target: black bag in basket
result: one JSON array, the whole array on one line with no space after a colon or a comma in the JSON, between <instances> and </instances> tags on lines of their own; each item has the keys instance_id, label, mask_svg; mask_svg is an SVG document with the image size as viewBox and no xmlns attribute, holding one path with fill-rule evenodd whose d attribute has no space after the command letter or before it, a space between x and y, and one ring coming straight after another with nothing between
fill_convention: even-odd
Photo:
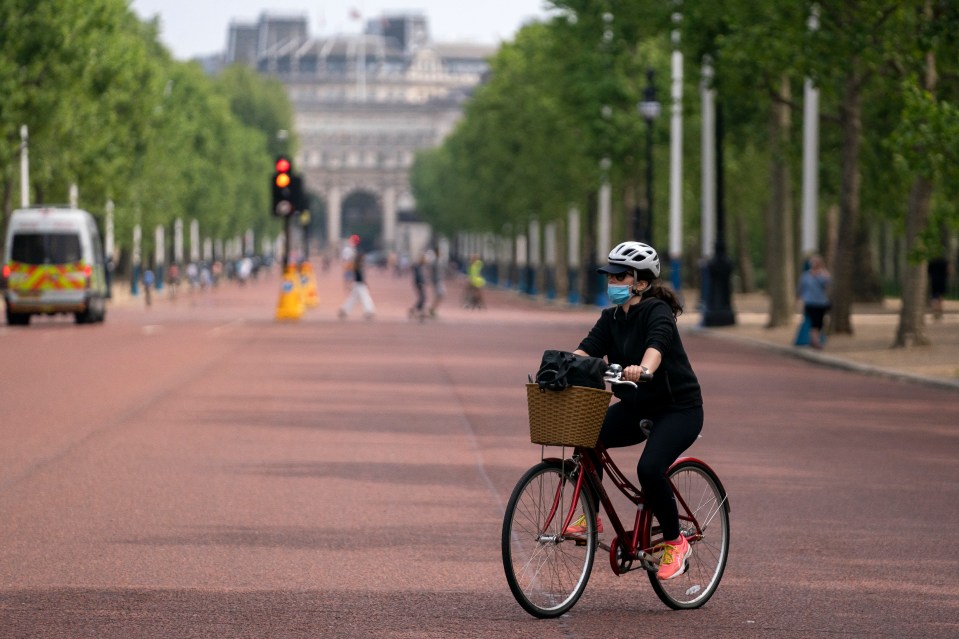
<instances>
[{"instance_id":1,"label":"black bag in basket","mask_svg":"<svg viewBox=\"0 0 959 639\"><path fill-rule=\"evenodd\" d=\"M570 386L580 386L599 389L605 389L603 377L607 367L605 361L600 358L586 357L563 351L555 350L546 350L543 355L540 367L536 375L535 381L539 386L540 390L549 390L558 391L563 390Z\"/></svg>"}]
</instances>

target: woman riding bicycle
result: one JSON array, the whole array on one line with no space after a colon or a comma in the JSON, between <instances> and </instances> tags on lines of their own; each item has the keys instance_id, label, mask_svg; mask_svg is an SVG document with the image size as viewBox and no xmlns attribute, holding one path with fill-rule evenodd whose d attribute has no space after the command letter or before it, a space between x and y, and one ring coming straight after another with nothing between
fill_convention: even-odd
<instances>
[{"instance_id":1,"label":"woman riding bicycle","mask_svg":"<svg viewBox=\"0 0 959 639\"><path fill-rule=\"evenodd\" d=\"M635 382L652 379L636 388L619 386L613 390L621 400L608 408L599 439L608 448L629 446L647 441L637 466L638 477L649 508L660 523L666 541L657 577L663 581L683 574L691 547L680 531L678 510L666 474L668 468L698 437L704 422L701 389L683 346L676 322L682 308L675 294L660 283L660 260L654 248L640 242L628 241L617 245L608 255L608 264L597 271L607 275L609 300L615 305L603 310L599 319L579 345L576 354L606 359L623 367L622 379ZM648 437L640 427L641 420L651 420Z\"/></svg>"}]
</instances>

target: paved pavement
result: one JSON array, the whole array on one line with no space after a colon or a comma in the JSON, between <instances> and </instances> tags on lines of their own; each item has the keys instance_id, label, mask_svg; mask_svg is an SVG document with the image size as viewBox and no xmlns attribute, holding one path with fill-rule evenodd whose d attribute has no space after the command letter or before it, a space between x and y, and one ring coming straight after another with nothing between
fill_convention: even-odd
<instances>
[{"instance_id":1,"label":"paved pavement","mask_svg":"<svg viewBox=\"0 0 959 639\"><path fill-rule=\"evenodd\" d=\"M680 324L686 330L703 332L715 337L774 350L786 356L801 358L827 366L843 368L880 376L959 390L959 301L946 300L944 318L937 320L926 314L926 327L932 344L924 347L891 348L899 320L899 299L888 299L882 304L860 304L855 306L852 321L854 335L829 335L823 351L792 345L801 316L797 312L790 326L766 329L768 300L763 294L736 295L732 301L737 324L720 328L701 328L701 314L696 310L697 290L684 291L687 311L680 317ZM481 321L484 316L518 313L529 307L554 309L556 321L582 321L597 310L591 307L533 298L514 291L490 287L486 290L487 308L481 311L462 309L462 278L454 277L449 283L448 295L441 308L441 320L458 321ZM385 272L370 273L370 288L377 305L377 320L407 320L407 311L413 297L409 276L397 277ZM345 293L335 265L328 274L317 270L317 285L321 301L320 307L307 312L311 321L336 319L336 310ZM126 306L143 303L142 296L131 299L128 284L116 287L113 304ZM166 294L154 295L154 304L162 305L168 302ZM266 276L276 281L278 292L280 277L274 272ZM357 306L352 321L360 317ZM236 286L228 281L223 286ZM181 297L189 293L181 290Z\"/></svg>"},{"instance_id":2,"label":"paved pavement","mask_svg":"<svg viewBox=\"0 0 959 639\"><path fill-rule=\"evenodd\" d=\"M953 392L810 366L804 361L741 345L750 327L747 300L737 300L738 325L697 336L695 312L682 319L710 407L709 428L692 453L715 466L734 501L733 546L721 589L707 607L678 618L662 606L638 576L617 578L599 560L586 595L571 614L553 622L534 621L514 604L503 580L499 547L503 507L518 476L543 453L526 439L524 398L515 385L545 347L571 347L596 318L596 308L545 304L508 291L488 290L486 311L461 308L462 285L454 280L437 322L413 323L406 315L412 296L409 278L370 273L376 319L336 317L345 292L335 270L320 276L320 305L294 324L273 320L280 286L276 273L244 288L226 282L216 290L157 299L148 310L141 299L117 299L105 326L73 327L70 318L37 321L38 327L1 329L7 414L0 474L0 637L451 637L652 637L668 624L710 638L955 637L958 595L952 555L903 560L902 540L937 538L956 528L954 468L959 414ZM81 361L95 374L75 384L76 368L49 364ZM850 547L826 542L822 531L837 531L858 542ZM759 298L753 330L769 340ZM792 354L791 330L776 347ZM623 451L627 470L638 451Z\"/></svg>"},{"instance_id":3,"label":"paved pavement","mask_svg":"<svg viewBox=\"0 0 959 639\"><path fill-rule=\"evenodd\" d=\"M825 348L821 351L792 345L801 319L798 313L789 327L765 328L768 321L768 299L763 295L738 295L733 303L737 322L735 326L702 330L721 338L737 340L830 366L959 390L959 301L947 301L943 318L935 321L930 313L926 315L926 329L931 342L929 346L902 348L892 348L899 321L900 300L888 299L882 304L862 304L855 306L852 319L853 335L828 335ZM694 312L688 319L690 324L699 325L700 315Z\"/></svg>"}]
</instances>

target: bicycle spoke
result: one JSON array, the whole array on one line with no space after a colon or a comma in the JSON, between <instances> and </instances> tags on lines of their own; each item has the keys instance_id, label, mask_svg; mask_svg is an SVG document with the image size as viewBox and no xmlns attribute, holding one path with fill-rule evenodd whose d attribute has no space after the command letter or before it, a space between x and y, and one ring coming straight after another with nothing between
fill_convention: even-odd
<instances>
[{"instance_id":1,"label":"bicycle spoke","mask_svg":"<svg viewBox=\"0 0 959 639\"><path fill-rule=\"evenodd\" d=\"M681 507L681 528L684 535L691 540L691 554L688 559L686 572L668 581L659 581L652 572L649 579L658 596L671 608L693 608L701 606L715 591L723 574L728 553L729 537L728 509L725 496L711 472L699 462L690 460L679 464L671 472L670 477L688 513ZM661 535L654 537L647 533L652 542L660 540ZM656 524L652 523L650 528L658 530ZM661 556L661 551L657 551L656 556Z\"/></svg>"},{"instance_id":2,"label":"bicycle spoke","mask_svg":"<svg viewBox=\"0 0 959 639\"><path fill-rule=\"evenodd\" d=\"M517 485L508 505L503 530L503 557L508 583L518 602L531 614L541 617L553 617L562 614L574 604L584 589L591 569L595 544L595 531L587 535L586 543L581 546L562 537L562 527L571 517L579 517L582 511L579 505L571 514L569 509L574 500L575 484L570 483L557 464L544 462L529 471ZM595 521L590 513L589 527L595 528Z\"/></svg>"}]
</instances>

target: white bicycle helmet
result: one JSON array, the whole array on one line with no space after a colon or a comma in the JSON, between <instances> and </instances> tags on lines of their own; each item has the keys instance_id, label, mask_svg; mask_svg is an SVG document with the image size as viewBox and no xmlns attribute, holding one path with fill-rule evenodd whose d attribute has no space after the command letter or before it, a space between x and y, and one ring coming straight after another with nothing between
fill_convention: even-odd
<instances>
[{"instance_id":1,"label":"white bicycle helmet","mask_svg":"<svg viewBox=\"0 0 959 639\"><path fill-rule=\"evenodd\" d=\"M653 279L659 278L661 272L660 259L655 249L644 243L633 241L628 241L619 244L609 252L608 258L609 266L598 269L601 273L618 273L630 269L635 270L640 275L646 274L651 275Z\"/></svg>"}]
</instances>

